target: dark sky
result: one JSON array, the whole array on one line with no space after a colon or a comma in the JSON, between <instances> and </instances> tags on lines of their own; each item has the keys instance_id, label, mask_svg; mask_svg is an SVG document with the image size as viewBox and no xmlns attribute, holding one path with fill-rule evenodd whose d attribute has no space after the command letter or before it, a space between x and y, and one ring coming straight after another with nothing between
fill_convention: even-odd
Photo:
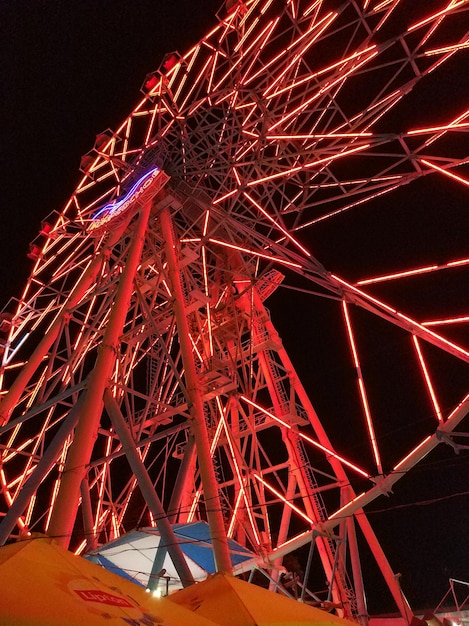
<instances>
[{"instance_id":1,"label":"dark sky","mask_svg":"<svg viewBox=\"0 0 469 626\"><path fill-rule=\"evenodd\" d=\"M71 194L80 177L78 169L81 156L91 149L97 134L120 123L140 99L140 89L147 73L158 68L165 53L175 50L184 51L197 42L210 25L215 24L215 14L220 6L219 0L189 1L120 0L48 1L7 0L0 5L1 149L1 188L5 191L1 201L2 227L1 268L8 267L8 271L2 271L1 302L16 294L28 274L30 265L25 259L29 243L37 235L41 220L53 210L59 210Z\"/></svg>"},{"instance_id":2,"label":"dark sky","mask_svg":"<svg viewBox=\"0 0 469 626\"><path fill-rule=\"evenodd\" d=\"M28 245L38 233L41 220L54 210L60 210L72 193L81 175L78 170L80 159L93 145L95 136L103 130L117 126L140 99L139 90L147 73L158 68L165 53L175 50L183 52L213 24L221 2L214 0L2 0L0 7L0 159L0 213L3 221L0 236L0 307L4 306L10 297L18 295L28 275L31 262L27 259ZM446 450L431 457L397 487L395 497L381 499L373 504L370 520L381 528L380 537L395 569L403 574L402 583L412 601L420 605L435 605L445 592L449 576L469 580L467 519L468 503L468 458L464 450L458 457ZM443 209L443 202L467 203L467 196L443 183L436 189L433 182L430 186L428 219L435 222L432 232L438 229L435 213ZM338 241L345 253L353 242L353 223L344 227ZM454 225L453 237L467 238L467 222ZM279 316L281 330L292 333L292 318ZM451 99L454 77L442 89L438 97ZM456 97L467 100L468 92L459 86ZM300 367L307 369L304 355L299 352Z\"/></svg>"}]
</instances>

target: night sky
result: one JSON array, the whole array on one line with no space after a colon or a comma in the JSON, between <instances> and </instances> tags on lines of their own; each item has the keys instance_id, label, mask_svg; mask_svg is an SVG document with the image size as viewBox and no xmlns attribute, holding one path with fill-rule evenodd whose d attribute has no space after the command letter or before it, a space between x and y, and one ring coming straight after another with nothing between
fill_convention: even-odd
<instances>
[{"instance_id":1,"label":"night sky","mask_svg":"<svg viewBox=\"0 0 469 626\"><path fill-rule=\"evenodd\" d=\"M213 23L221 3L217 0L48 0L3 0L0 5L0 122L1 158L0 175L2 227L0 233L0 309L13 297L19 295L32 264L27 257L28 245L37 235L42 219L65 204L80 179L79 164L81 156L90 150L97 134L120 123L140 99L139 91L146 74L158 68L165 53L177 50L182 53L195 43ZM434 608L446 591L449 577L469 580L469 535L467 531L469 506L468 457L464 450L457 456L447 446L429 457L397 485L393 496L379 499L371 505L370 521L379 531L379 536L395 571L402 573L402 587L416 608ZM351 219L337 238L333 255L318 238L314 248L322 262L335 264L334 270L341 270L341 263L355 256L358 275L361 245L373 245L369 234L360 237ZM462 217L467 207L468 193L443 181L431 179L428 188L428 236L430 242L438 230L437 212L444 210L445 203L459 203ZM273 296L271 309L279 308L278 326L287 346L292 345L296 325L304 322L303 296L290 294L292 308L285 308L285 291ZM456 70L442 85L437 97L450 108L458 98L460 111L469 94L467 78L459 83ZM466 215L447 236L453 238L461 255L466 244L468 220ZM390 229L387 254L392 254L401 233L396 221L385 226ZM300 370L308 371L307 356L301 351L291 355ZM398 212L402 210L404 194L400 191L396 200L385 200ZM406 438L406 432L397 430L390 435L389 446ZM325 349L319 338L309 329L317 350ZM383 261L383 250L375 249L377 269ZM467 309L467 281L462 289ZM376 345L376 359L381 356Z\"/></svg>"}]
</instances>

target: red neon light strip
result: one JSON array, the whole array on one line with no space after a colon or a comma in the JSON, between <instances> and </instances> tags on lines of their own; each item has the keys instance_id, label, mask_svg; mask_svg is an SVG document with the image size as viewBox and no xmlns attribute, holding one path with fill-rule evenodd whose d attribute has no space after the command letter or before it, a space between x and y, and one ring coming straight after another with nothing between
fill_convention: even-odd
<instances>
[{"instance_id":1,"label":"red neon light strip","mask_svg":"<svg viewBox=\"0 0 469 626\"><path fill-rule=\"evenodd\" d=\"M467 109L452 121L449 125L451 128L455 128L457 129L461 121L466 119L469 115L469 109ZM437 134L433 137L428 139L424 144L425 148L432 143L447 131L442 132ZM465 161L459 161L459 165L464 164L462 163L467 163L467 157Z\"/></svg>"},{"instance_id":2,"label":"red neon light strip","mask_svg":"<svg viewBox=\"0 0 469 626\"><path fill-rule=\"evenodd\" d=\"M297 432L297 435L317 448L326 454L332 456L345 465L349 467L366 478L370 478L370 475L366 472L339 455L308 436L301 432ZM240 398L250 405L257 409L273 420L279 423L286 428L290 430L292 429L291 425L277 417L262 407L245 396L241 394Z\"/></svg>"},{"instance_id":3,"label":"red neon light strip","mask_svg":"<svg viewBox=\"0 0 469 626\"><path fill-rule=\"evenodd\" d=\"M463 399L454 409L450 414L447 421L450 421L456 414L460 409L469 399L469 394L467 394Z\"/></svg>"},{"instance_id":4,"label":"red neon light strip","mask_svg":"<svg viewBox=\"0 0 469 626\"><path fill-rule=\"evenodd\" d=\"M354 498L341 507L331 515L327 518L330 520L336 519L342 516L343 512L349 509L352 504L360 499L364 496L365 492L362 492L354 497ZM350 514L345 516L343 517L348 517Z\"/></svg>"},{"instance_id":5,"label":"red neon light strip","mask_svg":"<svg viewBox=\"0 0 469 626\"><path fill-rule=\"evenodd\" d=\"M418 28L433 21L436 17L443 17L455 9L457 9L467 3L467 0L459 0L459 2L455 2L452 0L445 9L433 14L407 29L409 33Z\"/></svg>"},{"instance_id":6,"label":"red neon light strip","mask_svg":"<svg viewBox=\"0 0 469 626\"><path fill-rule=\"evenodd\" d=\"M430 265L405 271L388 274L383 275L358 281L356 284L361 286L371 284L413 276L432 272L446 269L450 269L457 266L461 266L469 264L469 258L465 258L459 260L437 265Z\"/></svg>"},{"instance_id":7,"label":"red neon light strip","mask_svg":"<svg viewBox=\"0 0 469 626\"><path fill-rule=\"evenodd\" d=\"M370 201L392 191L400 186L397 184L382 190L371 195L346 205L340 208L315 218L298 226L297 231L302 230L309 227L319 223L346 212L355 207ZM400 175L398 178L402 178Z\"/></svg>"},{"instance_id":8,"label":"red neon light strip","mask_svg":"<svg viewBox=\"0 0 469 626\"><path fill-rule=\"evenodd\" d=\"M469 316L463 316L459 317L449 318L444 319L434 320L422 322L422 326L427 326L448 325L453 324L464 323L469 322Z\"/></svg>"},{"instance_id":9,"label":"red neon light strip","mask_svg":"<svg viewBox=\"0 0 469 626\"><path fill-rule=\"evenodd\" d=\"M338 14L337 12L330 12L318 22L313 23L311 28L300 37L296 39L276 57L276 59L284 57L292 49L298 46L303 39L310 37L305 46L298 53L294 55L292 60L269 86L264 92L264 97L273 97L297 87L304 82L310 80L316 74L309 74L307 78L293 83L273 94L271 92L282 79L287 75L289 71L305 54L317 41L322 34L336 18ZM274 59L269 62L270 66L276 60ZM311 31L315 30L313 37L311 37ZM344 58L344 63L347 61Z\"/></svg>"},{"instance_id":10,"label":"red neon light strip","mask_svg":"<svg viewBox=\"0 0 469 626\"><path fill-rule=\"evenodd\" d=\"M382 474L382 465L378 448L377 441L370 409L360 363L357 350L351 323L347 305L345 301L342 301L342 305L348 338L358 379L360 396L365 417L370 441L372 448L376 466L379 474Z\"/></svg>"},{"instance_id":11,"label":"red neon light strip","mask_svg":"<svg viewBox=\"0 0 469 626\"><path fill-rule=\"evenodd\" d=\"M309 74L305 77L267 96L271 98L278 96L285 92L309 82L314 78L316 78L340 66L341 67L345 64L354 59L373 50L376 50L376 45L373 45L365 49L355 52L351 55L314 73ZM336 13L332 13L329 22L324 26L323 31L333 20L337 15ZM352 67L347 73L342 74L341 79L349 73L355 70L356 66ZM328 89L338 82L337 80L332 83L327 85L327 89ZM315 98L319 95L324 92L324 87L314 96ZM376 51L370 58L374 57L377 53Z\"/></svg>"},{"instance_id":12,"label":"red neon light strip","mask_svg":"<svg viewBox=\"0 0 469 626\"><path fill-rule=\"evenodd\" d=\"M235 189L231 191L216 199L212 202L215 205L217 205L229 198L239 193L239 189Z\"/></svg>"},{"instance_id":13,"label":"red neon light strip","mask_svg":"<svg viewBox=\"0 0 469 626\"><path fill-rule=\"evenodd\" d=\"M260 52L270 40L271 34L274 30L279 22L278 16L276 19L271 21L269 28L262 31L261 35L265 35L263 39L259 44L255 46L256 50L256 55L251 62L248 67L245 71L241 78L241 84L246 84L253 79L249 79L249 73L252 69L256 61L256 57Z\"/></svg>"},{"instance_id":14,"label":"red neon light strip","mask_svg":"<svg viewBox=\"0 0 469 626\"><path fill-rule=\"evenodd\" d=\"M230 74L234 72L240 63L245 59L245 55L241 55L236 62L230 64L230 68L222 77L213 87L213 91L218 91ZM244 53L256 46L256 43L263 37L264 33L270 29L273 24L277 22L279 18L275 20L271 20L263 30L252 42L248 47ZM258 20L254 21L250 27L249 32L245 34L243 39L245 39L249 33L256 25ZM240 45L241 41L237 44Z\"/></svg>"},{"instance_id":15,"label":"red neon light strip","mask_svg":"<svg viewBox=\"0 0 469 626\"><path fill-rule=\"evenodd\" d=\"M190 510L188 516L187 521L190 522L194 519L198 503L202 494L201 488L200 490L199 488L194 496ZM210 453L213 458L214 452L218 443L222 428L222 421L219 421L213 440L210 447Z\"/></svg>"},{"instance_id":16,"label":"red neon light strip","mask_svg":"<svg viewBox=\"0 0 469 626\"><path fill-rule=\"evenodd\" d=\"M415 455L417 451L418 451L426 445L432 437L432 435L429 435L422 441L407 455L393 468L393 472L398 471L405 466L406 462L413 456Z\"/></svg>"},{"instance_id":17,"label":"red neon light strip","mask_svg":"<svg viewBox=\"0 0 469 626\"><path fill-rule=\"evenodd\" d=\"M210 302L207 302L206 306L207 322L208 326L209 346L210 356L213 356L214 352L212 332L212 328L211 311ZM204 291L207 298L209 297L208 274L207 266L206 253L206 247L202 245L202 259L204 282ZM204 237L208 223L209 210L207 211L205 220L204 229Z\"/></svg>"},{"instance_id":18,"label":"red neon light strip","mask_svg":"<svg viewBox=\"0 0 469 626\"><path fill-rule=\"evenodd\" d=\"M249 79L245 81L244 85L248 85L261 75L266 73L265 72L288 52L292 46L296 45L296 39L293 43L274 57L269 60L265 65L263 65L261 69L249 77ZM324 19L328 19L331 14L330 12ZM334 16L337 14L332 14Z\"/></svg>"},{"instance_id":19,"label":"red neon light strip","mask_svg":"<svg viewBox=\"0 0 469 626\"><path fill-rule=\"evenodd\" d=\"M290 176L300 171L312 168L325 163L329 163L345 156L359 152L369 148L371 144L365 144L348 150L346 150L337 154L332 154L328 156L303 165L294 167L284 171L275 173L268 176L250 181L247 186L251 187L275 179Z\"/></svg>"},{"instance_id":20,"label":"red neon light strip","mask_svg":"<svg viewBox=\"0 0 469 626\"><path fill-rule=\"evenodd\" d=\"M414 334L412 337L422 371L435 413L436 418L440 423L443 419L441 411L431 379L425 362L418 339Z\"/></svg>"},{"instance_id":21,"label":"red neon light strip","mask_svg":"<svg viewBox=\"0 0 469 626\"><path fill-rule=\"evenodd\" d=\"M293 117L295 118L312 104L316 100L327 93L331 93L333 88L344 81L347 77L349 75L357 71L360 67L373 59L378 54L378 50L374 52L361 61L357 65L353 65L348 71L340 73L340 76L331 82L326 82L323 87L310 98L284 116L269 128L270 131L281 125L285 125L286 122ZM281 92L276 92L268 97L271 98Z\"/></svg>"},{"instance_id":22,"label":"red neon light strip","mask_svg":"<svg viewBox=\"0 0 469 626\"><path fill-rule=\"evenodd\" d=\"M303 267L301 265L296 263L258 252L233 244L226 242L213 238L209 238L209 241L216 244L250 254L262 258L285 265L292 267L299 268Z\"/></svg>"},{"instance_id":23,"label":"red neon light strip","mask_svg":"<svg viewBox=\"0 0 469 626\"><path fill-rule=\"evenodd\" d=\"M244 192L244 196L267 218L270 222L284 234L286 238L292 242L295 246L303 252L306 256L311 257L311 253L305 248L276 220L251 196L246 192Z\"/></svg>"},{"instance_id":24,"label":"red neon light strip","mask_svg":"<svg viewBox=\"0 0 469 626\"><path fill-rule=\"evenodd\" d=\"M25 527L27 528L30 527L33 512L34 512L35 505L36 503L37 497L34 493L30 499L24 518Z\"/></svg>"},{"instance_id":25,"label":"red neon light strip","mask_svg":"<svg viewBox=\"0 0 469 626\"><path fill-rule=\"evenodd\" d=\"M314 524L314 520L313 520L302 511L295 505L287 500L283 495L270 485L258 474L254 474L254 477L260 482L272 493L291 509L312 525Z\"/></svg>"},{"instance_id":26,"label":"red neon light strip","mask_svg":"<svg viewBox=\"0 0 469 626\"><path fill-rule=\"evenodd\" d=\"M316 10L316 15L314 19L317 17L317 14L319 10L320 6L323 2L323 0L315 0L310 6L305 9L303 13L303 17L307 17L310 14L315 10Z\"/></svg>"},{"instance_id":27,"label":"red neon light strip","mask_svg":"<svg viewBox=\"0 0 469 626\"><path fill-rule=\"evenodd\" d=\"M429 50L425 52L425 56L429 56L434 55L450 52L452 52L469 47L469 40L461 43L447 46L439 48Z\"/></svg>"},{"instance_id":28,"label":"red neon light strip","mask_svg":"<svg viewBox=\"0 0 469 626\"><path fill-rule=\"evenodd\" d=\"M412 130L405 133L406 136L410 136L431 133L440 131L463 130L469 128L469 123L451 123L446 125L445 125Z\"/></svg>"},{"instance_id":29,"label":"red neon light strip","mask_svg":"<svg viewBox=\"0 0 469 626\"><path fill-rule=\"evenodd\" d=\"M467 186L469 186L469 180L463 178L449 171L444 169L429 161L424 159L420 159L421 162L433 169Z\"/></svg>"},{"instance_id":30,"label":"red neon light strip","mask_svg":"<svg viewBox=\"0 0 469 626\"><path fill-rule=\"evenodd\" d=\"M370 137L374 136L374 133L370 132L342 133L332 132L328 134L315 133L307 134L268 134L265 139L272 140L307 140L326 139L347 138Z\"/></svg>"},{"instance_id":31,"label":"red neon light strip","mask_svg":"<svg viewBox=\"0 0 469 626\"><path fill-rule=\"evenodd\" d=\"M234 528L236 521L240 504L241 499L243 495L243 489L240 489L238 493L233 511L227 532L227 534L228 538L232 538L234 533Z\"/></svg>"},{"instance_id":32,"label":"red neon light strip","mask_svg":"<svg viewBox=\"0 0 469 626\"><path fill-rule=\"evenodd\" d=\"M246 491L244 486L245 480L242 476L236 456L233 444L231 438L231 434L226 423L223 408L219 397L217 397L217 403L220 416L220 420L223 424L224 429L226 434L232 459L234 464L240 487L245 504L247 513L250 520L252 531L257 545L261 545L261 541L255 524L251 507L246 495Z\"/></svg>"},{"instance_id":33,"label":"red neon light strip","mask_svg":"<svg viewBox=\"0 0 469 626\"><path fill-rule=\"evenodd\" d=\"M189 512L187 520L188 522L189 523L193 521L196 511L197 506L201 495L201 491L199 488L196 493L193 500L190 511Z\"/></svg>"},{"instance_id":34,"label":"red neon light strip","mask_svg":"<svg viewBox=\"0 0 469 626\"><path fill-rule=\"evenodd\" d=\"M399 312L383 302L358 289L351 284L345 281L336 275L332 274L329 276L334 280L343 285L364 299L375 304L380 308L390 313L394 316L410 324L414 327L422 331L423 337L427 334L450 348L456 351L466 359L469 358L469 352L464 349L460 346L454 343L449 341L443 337L425 327L411 318Z\"/></svg>"},{"instance_id":35,"label":"red neon light strip","mask_svg":"<svg viewBox=\"0 0 469 626\"><path fill-rule=\"evenodd\" d=\"M464 5L468 0L459 0L459 2L450 2L448 6L444 9L434 14L433 14L421 21L408 28L408 32L412 32L420 27L433 21L435 18L442 17L459 7Z\"/></svg>"}]
</instances>

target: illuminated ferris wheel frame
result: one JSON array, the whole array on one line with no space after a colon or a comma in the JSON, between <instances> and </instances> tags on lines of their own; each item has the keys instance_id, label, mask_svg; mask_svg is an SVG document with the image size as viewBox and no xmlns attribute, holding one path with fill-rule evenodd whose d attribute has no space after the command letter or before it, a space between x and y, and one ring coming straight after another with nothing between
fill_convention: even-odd
<instances>
[{"instance_id":1,"label":"illuminated ferris wheel frame","mask_svg":"<svg viewBox=\"0 0 469 626\"><path fill-rule=\"evenodd\" d=\"M402 615L412 613L362 509L394 484L451 433L468 413L468 395L450 409L442 408L424 345L430 345L464 365L469 361L468 347L439 331L468 322L469 315L449 313L445 318L418 318L376 294L375 287L387 283L405 285L405 280L468 267L465 256L352 281L325 269L309 250L306 234L431 173L468 187L468 156L457 146L455 157L446 153L451 136L466 137L469 126L467 108L443 123L391 133L380 130L382 122L426 79L468 48L467 2L454 0L406 25L404 30L385 36L407 3L397 0L336 3L291 1L279 4L268 0L235 4L202 41L184 56L170 55L160 70L146 77L143 99L118 130L103 134L82 162L84 176L64 211L44 226L40 241L30 250L36 264L12 317L3 319L8 332L3 353L1 419L2 453L1 484L6 510L0 529L3 541L12 534L42 529L82 551L126 532L129 523L164 526L168 544L172 545L171 522L208 518L219 569L232 569L225 536L240 539L257 554L255 565L278 573L282 557L314 540L334 599L347 616L367 616L355 522L369 546ZM300 282L340 311L348 353L356 379L358 403L369 444L369 458L364 462L341 452L342 442L329 438L327 420L315 411L264 304L286 279ZM434 421L427 433L391 462L384 459L353 316L357 308L397 330L412 347ZM190 576L175 545L172 555L186 578ZM351 558L351 582L342 546L345 536ZM132 471L123 474L122 463L128 463ZM273 448L284 450L278 460Z\"/></svg>"}]
</instances>

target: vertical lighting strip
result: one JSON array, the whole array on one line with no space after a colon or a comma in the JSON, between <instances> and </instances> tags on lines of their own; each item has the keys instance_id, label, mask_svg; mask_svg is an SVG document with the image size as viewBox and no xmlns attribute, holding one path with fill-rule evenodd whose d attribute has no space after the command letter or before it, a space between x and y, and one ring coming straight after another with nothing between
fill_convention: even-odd
<instances>
[{"instance_id":1,"label":"vertical lighting strip","mask_svg":"<svg viewBox=\"0 0 469 626\"><path fill-rule=\"evenodd\" d=\"M49 528L51 517L61 482L62 473L66 458L68 450L68 446L71 441L71 435L67 439L67 444L63 447L61 456L57 464L59 475L56 480L55 480L49 508L45 524L45 531L47 532Z\"/></svg>"},{"instance_id":2,"label":"vertical lighting strip","mask_svg":"<svg viewBox=\"0 0 469 626\"><path fill-rule=\"evenodd\" d=\"M441 423L443 422L443 418L442 414L436 395L421 349L419 341L417 337L414 334L412 337L413 341L418 357L421 368L424 376L425 382L427 387L435 413L437 420Z\"/></svg>"},{"instance_id":3,"label":"vertical lighting strip","mask_svg":"<svg viewBox=\"0 0 469 626\"><path fill-rule=\"evenodd\" d=\"M258 546L260 546L261 542L255 523L250 503L247 498L246 494L245 485L246 479L242 476L241 471L236 458L234 447L228 427L226 423L223 408L219 396L216 399L220 417L220 421L223 425L229 446L231 455L234 465L240 487L251 526L253 535Z\"/></svg>"},{"instance_id":4,"label":"vertical lighting strip","mask_svg":"<svg viewBox=\"0 0 469 626\"><path fill-rule=\"evenodd\" d=\"M375 433L374 428L373 421L367 397L366 390L353 332L347 304L344 299L342 305L347 333L358 380L360 396L366 420L367 427L375 461L376 466L379 474L382 474L382 466Z\"/></svg>"},{"instance_id":5,"label":"vertical lighting strip","mask_svg":"<svg viewBox=\"0 0 469 626\"><path fill-rule=\"evenodd\" d=\"M36 494L33 494L30 499L25 515L25 521L24 519L25 527L29 528L31 523L32 515L34 510L37 497Z\"/></svg>"},{"instance_id":6,"label":"vertical lighting strip","mask_svg":"<svg viewBox=\"0 0 469 626\"><path fill-rule=\"evenodd\" d=\"M187 521L188 523L192 522L195 516L196 511L198 503L202 494L202 490L198 489L195 494L192 503L189 513ZM210 447L210 452L212 458L215 451L220 437L223 425L221 419L218 423L214 437Z\"/></svg>"},{"instance_id":7,"label":"vertical lighting strip","mask_svg":"<svg viewBox=\"0 0 469 626\"><path fill-rule=\"evenodd\" d=\"M95 523L93 529L94 535L98 535L98 530L101 520L104 520L104 516L107 514L108 510L104 511L100 517L101 507L102 507L104 491L106 482L105 477L107 473L107 470L110 464L110 461L104 461L102 469L100 473L100 481L98 501L98 505L96 513ZM111 437L109 437L107 441L105 453L104 458L109 457L111 450Z\"/></svg>"},{"instance_id":8,"label":"vertical lighting strip","mask_svg":"<svg viewBox=\"0 0 469 626\"><path fill-rule=\"evenodd\" d=\"M234 526L236 521L241 500L244 495L244 490L243 488L239 490L233 510L230 523L228 528L227 533L228 538L233 538L234 530Z\"/></svg>"},{"instance_id":9,"label":"vertical lighting strip","mask_svg":"<svg viewBox=\"0 0 469 626\"><path fill-rule=\"evenodd\" d=\"M203 267L204 287L205 295L207 299L206 310L208 329L210 357L213 357L214 352L212 332L212 324L210 300L210 296L208 276L206 253L206 245L202 245L202 261ZM210 215L210 209L207 208L204 220L203 234L203 238L205 238L207 234Z\"/></svg>"}]
</instances>

